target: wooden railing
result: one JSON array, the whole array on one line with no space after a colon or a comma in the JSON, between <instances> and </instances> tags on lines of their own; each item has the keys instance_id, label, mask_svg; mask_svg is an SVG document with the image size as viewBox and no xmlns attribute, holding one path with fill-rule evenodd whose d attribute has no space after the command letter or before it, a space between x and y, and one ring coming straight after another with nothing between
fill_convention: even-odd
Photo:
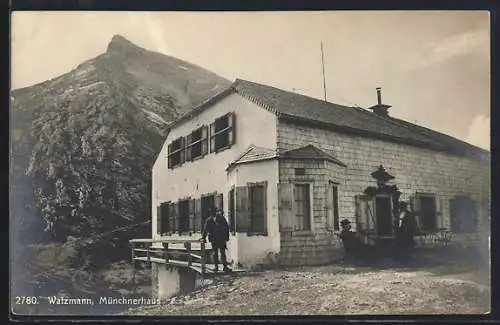
<instances>
[{"instance_id":1,"label":"wooden railing","mask_svg":"<svg viewBox=\"0 0 500 325\"><path fill-rule=\"evenodd\" d=\"M132 261L137 262L160 263L183 267L188 267L202 274L207 273L206 252L206 243L199 240L171 240L160 239L156 240L152 239L133 239L129 241L131 245ZM161 243L161 247L152 245Z\"/></svg>"}]
</instances>

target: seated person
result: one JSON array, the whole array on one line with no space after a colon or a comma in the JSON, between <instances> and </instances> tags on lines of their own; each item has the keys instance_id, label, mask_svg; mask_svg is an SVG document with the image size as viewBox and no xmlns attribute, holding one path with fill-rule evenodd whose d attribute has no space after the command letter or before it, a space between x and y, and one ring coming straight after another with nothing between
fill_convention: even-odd
<instances>
[{"instance_id":1,"label":"seated person","mask_svg":"<svg viewBox=\"0 0 500 325\"><path fill-rule=\"evenodd\" d=\"M354 233L351 229L351 223L348 219L344 219L341 221L341 225L342 229L339 236L343 243L344 248L347 254L350 255L354 255L358 253L359 246L359 242L355 232Z\"/></svg>"}]
</instances>

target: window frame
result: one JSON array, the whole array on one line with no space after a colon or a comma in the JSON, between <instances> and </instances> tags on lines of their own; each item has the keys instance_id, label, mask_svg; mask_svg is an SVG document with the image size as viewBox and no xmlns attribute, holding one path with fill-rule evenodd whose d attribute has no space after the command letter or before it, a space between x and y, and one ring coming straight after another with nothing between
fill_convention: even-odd
<instances>
[{"instance_id":1,"label":"window frame","mask_svg":"<svg viewBox=\"0 0 500 325\"><path fill-rule=\"evenodd\" d=\"M185 137L181 136L170 142L168 146L167 160L169 169L173 169L181 166L185 162L182 160L185 160L185 155L183 158L183 153L185 149ZM172 157L177 154L179 154L179 162L174 165L173 163L172 165ZM173 145L178 141L180 142L179 147L178 149L172 151Z\"/></svg>"},{"instance_id":2,"label":"window frame","mask_svg":"<svg viewBox=\"0 0 500 325\"><path fill-rule=\"evenodd\" d=\"M208 125L202 125L196 129L191 132L186 138L187 139L185 148L186 152L186 161L195 161L202 158L208 154L208 140L209 142ZM197 145L199 145L199 149L200 153L195 157L193 157L193 148ZM200 132L200 136L198 140L193 141L193 136L196 132ZM204 137L204 133L207 135ZM204 145L205 142L205 147Z\"/></svg>"},{"instance_id":3,"label":"window frame","mask_svg":"<svg viewBox=\"0 0 500 325\"><path fill-rule=\"evenodd\" d=\"M314 210L314 198L313 194L314 188L314 181L293 181L292 196L293 202L292 200L293 208L294 224L297 220L297 212L296 199L295 195L296 191L295 192L296 185L308 185L309 189L309 220L308 225L309 223L309 229L302 229L294 227L293 230L296 233L310 233L314 231L313 222L314 216L313 218Z\"/></svg>"},{"instance_id":4,"label":"window frame","mask_svg":"<svg viewBox=\"0 0 500 325\"><path fill-rule=\"evenodd\" d=\"M268 236L268 206L267 202L268 186L268 181L262 181L260 182L247 182L247 201L248 207L247 234L249 236ZM263 231L256 231L252 228L253 222L252 205L252 201L251 192L253 187L263 187L263 204L262 202L263 208L263 226L262 224Z\"/></svg>"},{"instance_id":5,"label":"window frame","mask_svg":"<svg viewBox=\"0 0 500 325\"><path fill-rule=\"evenodd\" d=\"M476 233L479 228L479 213L478 209L477 204L470 196L466 195L453 195L448 201L449 207L450 221L449 225L451 231L455 233L466 234ZM452 211L452 202L459 202L463 199L468 205L470 204L469 208L474 209L474 220L472 229L467 229L463 230L461 226L462 224L462 218L457 219L453 217L453 213L455 209L463 207L460 203ZM459 222L458 226L454 223L457 221ZM456 216L461 218L461 215Z\"/></svg>"},{"instance_id":6,"label":"window frame","mask_svg":"<svg viewBox=\"0 0 500 325\"><path fill-rule=\"evenodd\" d=\"M209 133L210 131L209 138L210 146L209 153L218 153L225 150L230 148L235 142L235 132L234 134L235 126L235 117L234 112L229 112L215 119L213 123L210 124ZM217 137L224 133L227 133L227 143L223 146L217 148ZM220 130L216 130L217 122L223 119L227 119L227 126Z\"/></svg>"},{"instance_id":7,"label":"window frame","mask_svg":"<svg viewBox=\"0 0 500 325\"><path fill-rule=\"evenodd\" d=\"M419 231L424 232L431 232L436 231L439 227L440 220L439 219L441 214L439 210L438 203L438 196L436 193L428 192L415 192L414 199L415 200L414 207L417 213ZM435 213L434 228L423 228L423 220L422 209L421 198L430 198L434 199Z\"/></svg>"}]
</instances>

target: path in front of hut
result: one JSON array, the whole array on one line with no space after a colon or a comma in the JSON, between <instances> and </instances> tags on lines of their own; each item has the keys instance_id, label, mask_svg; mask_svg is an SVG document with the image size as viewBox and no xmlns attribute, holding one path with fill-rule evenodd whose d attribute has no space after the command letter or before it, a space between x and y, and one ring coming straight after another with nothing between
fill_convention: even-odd
<instances>
[{"instance_id":1,"label":"path in front of hut","mask_svg":"<svg viewBox=\"0 0 500 325\"><path fill-rule=\"evenodd\" d=\"M429 253L430 258L424 263L425 256L416 257L405 265L398 265L390 261L381 261L376 265L353 265L341 264L318 267L302 267L283 270L271 270L253 273L240 277L227 277L219 279L209 286L185 295L172 298L157 306L145 306L128 310L124 315L304 315L401 314L482 314L490 312L490 276L489 267L483 263L465 259L459 261L451 258L449 251L441 254ZM429 259L435 259L434 264Z\"/></svg>"}]
</instances>

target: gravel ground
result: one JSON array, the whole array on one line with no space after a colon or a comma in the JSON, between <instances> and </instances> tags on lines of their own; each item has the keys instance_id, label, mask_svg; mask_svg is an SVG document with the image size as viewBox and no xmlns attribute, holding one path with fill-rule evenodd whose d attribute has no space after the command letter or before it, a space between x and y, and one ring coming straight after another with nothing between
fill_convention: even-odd
<instances>
[{"instance_id":1,"label":"gravel ground","mask_svg":"<svg viewBox=\"0 0 500 325\"><path fill-rule=\"evenodd\" d=\"M122 315L310 315L397 314L482 314L490 311L490 292L487 278L489 274L486 270L451 274L442 274L419 270L415 271L398 270L393 268L372 270L368 268L356 267L329 266L323 267L267 271L249 275L221 279L209 286L185 296L175 297L161 305L139 307L128 311Z\"/></svg>"}]
</instances>

